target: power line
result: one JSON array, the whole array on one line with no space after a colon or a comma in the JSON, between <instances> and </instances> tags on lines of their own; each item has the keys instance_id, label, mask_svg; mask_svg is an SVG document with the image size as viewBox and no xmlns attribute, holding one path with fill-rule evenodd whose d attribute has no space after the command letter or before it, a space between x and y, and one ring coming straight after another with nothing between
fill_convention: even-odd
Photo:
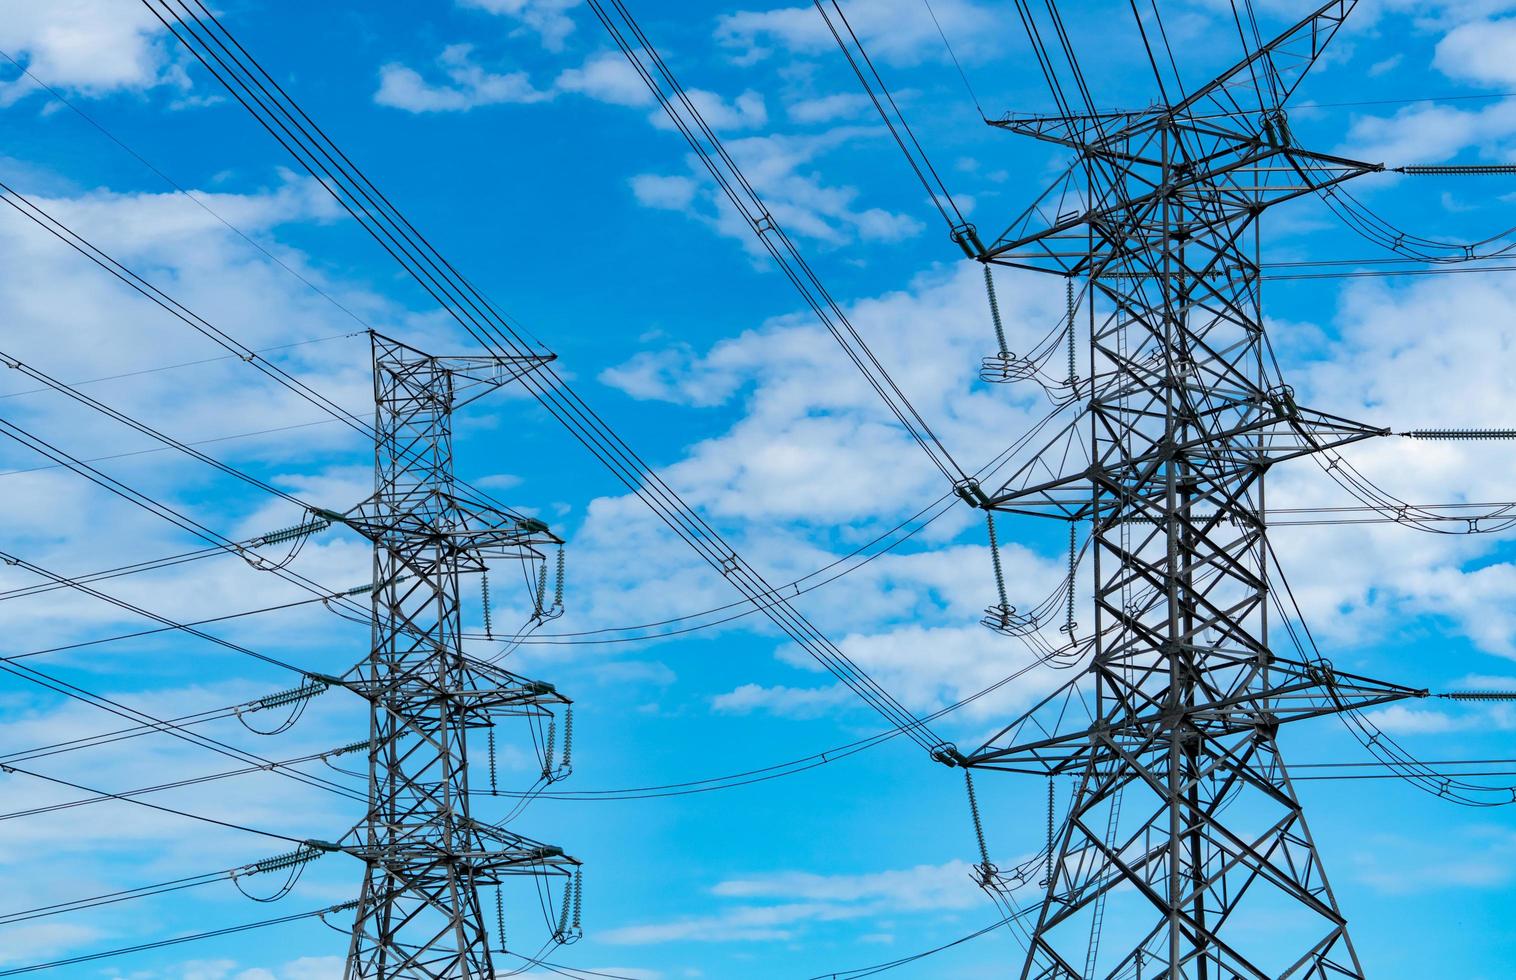
<instances>
[{"instance_id":1,"label":"power line","mask_svg":"<svg viewBox=\"0 0 1516 980\"><path fill-rule=\"evenodd\" d=\"M114 381L234 360L244 359L229 354L215 357L163 365L65 383L74 389ZM258 348L252 352L259 355L366 335L363 330L348 333ZM52 389L46 386L0 393L0 400L46 392Z\"/></svg>"},{"instance_id":2,"label":"power line","mask_svg":"<svg viewBox=\"0 0 1516 980\"><path fill-rule=\"evenodd\" d=\"M913 963L980 938L1038 910L1039 906L1031 906L951 941L926 950L893 960L869 966L816 975L809 980L857 980Z\"/></svg>"},{"instance_id":3,"label":"power line","mask_svg":"<svg viewBox=\"0 0 1516 980\"><path fill-rule=\"evenodd\" d=\"M36 76L29 67L21 64L9 54L0 49L0 57L3 57L61 104L66 107L179 194L185 197L271 261L357 323L366 331L372 328L362 318L250 236L229 222L201 199L160 169L54 88ZM278 347L266 350L285 349Z\"/></svg>"},{"instance_id":4,"label":"power line","mask_svg":"<svg viewBox=\"0 0 1516 980\"><path fill-rule=\"evenodd\" d=\"M113 793L19 767L9 763L0 764L0 771L19 774L50 783L94 794L104 799L111 799L160 812L229 829L297 844L303 843L304 839L291 837L284 834L255 828L141 800L132 795Z\"/></svg>"},{"instance_id":5,"label":"power line","mask_svg":"<svg viewBox=\"0 0 1516 980\"><path fill-rule=\"evenodd\" d=\"M3 970L0 970L0 977L18 975L69 966L211 939L337 913L351 909L355 903L349 902L316 910L259 921L236 926L226 927L125 947Z\"/></svg>"},{"instance_id":6,"label":"power line","mask_svg":"<svg viewBox=\"0 0 1516 980\"><path fill-rule=\"evenodd\" d=\"M518 331L472 284L458 273L348 159L202 5L181 2L177 10L165 0L143 0L163 24L304 168L316 176L341 204L481 346L494 353L524 357L536 355ZM777 626L896 725L909 726L913 716L785 600L762 599L774 592L761 576L629 448L547 363L520 378L526 388L666 524L750 600L759 603ZM934 748L940 740L918 733L914 735L924 748Z\"/></svg>"}]
</instances>

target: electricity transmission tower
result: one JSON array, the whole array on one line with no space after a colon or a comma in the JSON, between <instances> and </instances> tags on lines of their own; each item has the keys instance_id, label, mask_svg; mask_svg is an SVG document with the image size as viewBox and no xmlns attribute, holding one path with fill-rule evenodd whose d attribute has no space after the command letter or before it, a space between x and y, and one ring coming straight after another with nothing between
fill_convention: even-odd
<instances>
[{"instance_id":1,"label":"electricity transmission tower","mask_svg":"<svg viewBox=\"0 0 1516 980\"><path fill-rule=\"evenodd\" d=\"M578 863L558 848L537 843L470 816L469 735L492 728L501 717L543 717L569 702L548 683L519 677L464 652L460 579L485 573L489 559L540 560L540 547L562 543L539 521L504 511L461 490L453 472L452 413L457 407L530 371L544 358L432 357L376 334L372 339L376 409L375 494L340 519L373 542L372 652L343 682L370 702L369 812L350 835L347 850L367 863L345 975L350 980L394 978L489 978L495 975L479 890L513 875L561 875L566 889Z\"/></svg>"},{"instance_id":2,"label":"electricity transmission tower","mask_svg":"<svg viewBox=\"0 0 1516 980\"><path fill-rule=\"evenodd\" d=\"M1153 59L1162 97L1154 107L1132 112L1096 112L1079 77L1080 110L1054 81L1059 114L998 119L993 125L1074 151L1068 175L978 256L983 262L1050 272L1079 283L1088 334L1088 377L1071 382L1083 416L1000 488L961 490L986 510L1090 523L1095 623L1064 652L1087 657L1080 675L957 761L965 767L1071 777L1075 788L1066 821L1049 845L1044 902L1036 916L1022 978L1192 978L1359 977L1363 974L1275 740L1285 724L1425 693L1335 672L1326 661L1279 657L1270 646L1271 577L1263 483L1272 465L1388 433L1297 405L1273 363L1259 306L1259 217L1271 206L1383 169L1295 146L1284 105L1355 4L1335 0L1267 43L1249 44L1245 59L1189 93ZM1050 478L1046 463L1083 442L1086 462ZM986 861L983 883L993 891L1008 885Z\"/></svg>"}]
</instances>

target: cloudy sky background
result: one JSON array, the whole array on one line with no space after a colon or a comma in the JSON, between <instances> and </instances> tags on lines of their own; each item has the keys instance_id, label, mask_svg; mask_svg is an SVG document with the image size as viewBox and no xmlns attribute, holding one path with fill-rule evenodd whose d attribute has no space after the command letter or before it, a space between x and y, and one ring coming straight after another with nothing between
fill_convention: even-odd
<instances>
[{"instance_id":1,"label":"cloudy sky background","mask_svg":"<svg viewBox=\"0 0 1516 980\"><path fill-rule=\"evenodd\" d=\"M229 26L465 274L559 355L562 372L650 463L775 583L801 579L926 509L948 489L724 206L587 10L575 0L460 0L419 13L393 5L234 2L221 6ZM0 1L0 48L70 104L0 59L0 102L8 122L0 179L233 337L353 411L370 411L367 327L445 354L470 344L134 0ZM968 877L976 853L960 780L900 739L798 775L720 792L640 801L538 801L513 826L585 859L585 938L554 961L636 977L812 976L903 956L960 937L996 918ZM459 416L459 471L569 538L567 613L510 656L512 670L552 680L577 701L573 791L678 783L797 759L874 734L883 723L753 615L667 640L586 644L555 635L658 622L726 605L735 595L530 400L503 392ZM1039 390L979 383L977 363L994 345L978 267L962 261L808 4L689 13L686 4L630 4L853 322L957 457L977 467L1049 412ZM0 352L313 503L344 510L369 492L371 448L7 208L0 212ZM1301 403L1391 427L1511 425L1515 299L1497 274L1276 281L1264 286L1273 337ZM1374 977L1501 976L1510 958L1516 828L1507 809L1462 809L1393 779L1299 785L1366 967ZM1323 652L1342 668L1435 689L1516 686L1516 567L1499 536L1435 536L1389 525L1279 529L1274 541ZM1290 116L1305 144L1387 164L1509 161L1516 120L1516 4L1363 2ZM56 693L61 681L162 719L235 704L298 684L296 676L198 639L160 635L21 656L155 625L101 600L56 590L0 600L10 667L0 679L0 754L125 727L121 715ZM981 524L952 507L893 552L801 598L797 604L906 705L924 713L954 702L1027 665L1027 649L976 625L995 593ZM105 803L0 819L5 912L242 865L287 845L127 804ZM856 0L845 7L948 183L981 229L996 233L1058 170L1060 155L984 126L920 0ZM2 367L0 418L233 539L298 523L300 510L185 458ZM73 576L195 549L204 543L9 439L0 442L0 552ZM359 867L339 855L323 858L279 905L253 904L228 884L0 928L0 970L325 906L355 896ZM64 969L62 975L311 980L339 975L344 937L309 922ZM1394 439L1351 449L1351 462L1399 497L1419 503L1513 499L1516 471L1508 448ZM360 812L353 800L266 772L153 795L154 802L295 837L339 838ZM226 556L99 583L100 591L168 618L196 621L307 598L286 581ZM933 6L986 113L1049 107L1008 3L937 0ZM1380 177L1354 191L1398 226L1451 241L1481 239L1515 223L1510 179ZM246 765L185 741L154 735L21 764L53 778L114 792ZM340 672L363 656L368 630L312 604L207 626L216 635L308 669ZM1510 758L1516 716L1428 702L1381 713L1378 723L1427 759ZM1098 3L1067 12L1098 100L1143 105L1152 97L1125 5ZM268 760L299 759L364 737L361 707L333 691L284 734L261 738L226 718L203 734ZM1313 201L1269 215L1265 261L1384 258ZM1041 846L1042 783L981 778L992 857L1004 866ZM1002 536L1012 603L1031 606L1057 586L1062 530L1006 521ZM1228 4L1161 4L1188 79L1236 58ZM1004 273L998 282L1012 349L1024 350L1058 321L1062 284ZM1044 669L943 719L943 733L969 743L1060 679ZM333 531L309 542L291 567L334 591L366 580L367 549ZM896 975L999 976L1019 955L1011 936L995 933ZM1303 764L1367 759L1339 722L1285 734L1287 757ZM1276 506L1353 503L1302 462L1270 485ZM10 813L89 795L17 773L1 779ZM534 895L511 892L506 928L512 947L535 951L547 935ZM525 733L502 734L501 785L524 789L535 778ZM525 598L500 569L496 621L520 622ZM1304 4L1264 3L1264 20L1280 26ZM6 565L0 590L44 582Z\"/></svg>"}]
</instances>

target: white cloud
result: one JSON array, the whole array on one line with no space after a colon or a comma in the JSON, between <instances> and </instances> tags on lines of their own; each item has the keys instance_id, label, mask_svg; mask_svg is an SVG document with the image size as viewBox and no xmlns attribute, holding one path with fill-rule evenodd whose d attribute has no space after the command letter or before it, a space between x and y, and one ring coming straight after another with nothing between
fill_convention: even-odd
<instances>
[{"instance_id":1,"label":"white cloud","mask_svg":"<svg viewBox=\"0 0 1516 980\"><path fill-rule=\"evenodd\" d=\"M554 51L561 50L566 39L575 29L574 21L568 16L568 12L579 6L582 0L458 0L460 6L479 10L516 19L527 29L537 34L546 48Z\"/></svg>"},{"instance_id":2,"label":"white cloud","mask_svg":"<svg viewBox=\"0 0 1516 980\"><path fill-rule=\"evenodd\" d=\"M716 93L700 89L688 89L685 93L703 119L716 131L725 131L760 128L766 124L768 118L765 102L760 94L751 90L745 91L729 101ZM656 128L672 132L676 127L661 107L650 115L650 120Z\"/></svg>"},{"instance_id":3,"label":"white cloud","mask_svg":"<svg viewBox=\"0 0 1516 980\"><path fill-rule=\"evenodd\" d=\"M837 560L838 545L817 546L839 528L856 544L945 492L943 481L859 377L825 329L808 316L783 316L699 354L679 345L646 352L601 378L636 396L699 409L740 399L741 416L725 432L688 448L683 459L663 468L662 476L693 504L732 530L738 546L776 584ZM984 544L943 546L975 518L965 509L952 511L914 544L826 586L823 601L802 595L796 602L861 665L913 709L938 707L975 692L1028 665L1030 654L1017 641L991 633L976 622L997 597ZM1003 387L988 391L976 381L979 360L992 344L981 272L968 264L918 277L910 289L852 303L848 316L949 446L976 457L992 455L1045 411L1035 393ZM595 621L646 621L669 609L669 594L683 596L678 613L731 600L724 584L640 515L640 502L620 498L596 500L576 541L595 554L602 546L640 555L637 576L610 562L581 575L595 608L580 612ZM814 714L851 710L852 701L831 684L776 682L746 685L717 697L716 710ZM1055 284L1028 275L1003 278L1003 312L1012 343L1023 348L1056 321L1062 301ZM1061 564L1015 542L1017 531L1006 525L1002 552L1012 603L1028 609L1059 585ZM1035 672L963 712L970 719L987 717L1046 689L1049 679ZM780 658L815 678L815 664L798 649L784 647Z\"/></svg>"},{"instance_id":4,"label":"white cloud","mask_svg":"<svg viewBox=\"0 0 1516 980\"><path fill-rule=\"evenodd\" d=\"M689 207L694 201L698 187L697 182L688 176L643 174L632 177L630 182L636 199L643 206L667 210L681 211Z\"/></svg>"},{"instance_id":5,"label":"white cloud","mask_svg":"<svg viewBox=\"0 0 1516 980\"><path fill-rule=\"evenodd\" d=\"M768 688L755 684L744 684L730 692L717 696L713 701L713 708L719 712L746 713L762 709L783 717L800 718L820 717L830 713L840 704L845 703L855 695L840 685L828 687L804 689L779 686Z\"/></svg>"},{"instance_id":6,"label":"white cloud","mask_svg":"<svg viewBox=\"0 0 1516 980\"><path fill-rule=\"evenodd\" d=\"M840 119L853 117L872 110L872 105L867 95L860 93L840 93L824 96L799 100L787 106L787 114L792 121L804 124L832 122Z\"/></svg>"},{"instance_id":7,"label":"white cloud","mask_svg":"<svg viewBox=\"0 0 1516 980\"><path fill-rule=\"evenodd\" d=\"M749 899L763 898L852 903L874 903L893 912L976 908L984 903L984 895L974 883L971 866L961 860L939 865L921 865L907 869L858 874L822 875L809 872L789 871L755 875L721 882L711 890L718 896Z\"/></svg>"},{"instance_id":8,"label":"white cloud","mask_svg":"<svg viewBox=\"0 0 1516 980\"><path fill-rule=\"evenodd\" d=\"M412 68L396 63L387 64L380 69L380 86L374 97L375 103L416 113L466 111L481 106L540 102L552 98L552 93L535 90L525 72L495 73L486 70L474 62L472 45L455 43L444 50L437 60L449 82L445 84L431 84Z\"/></svg>"},{"instance_id":9,"label":"white cloud","mask_svg":"<svg viewBox=\"0 0 1516 980\"><path fill-rule=\"evenodd\" d=\"M558 76L555 87L561 91L578 93L609 104L633 107L647 106L653 102L653 96L640 76L619 51L599 53L588 58L580 67L567 69Z\"/></svg>"},{"instance_id":10,"label":"white cloud","mask_svg":"<svg viewBox=\"0 0 1516 980\"><path fill-rule=\"evenodd\" d=\"M1493 85L1510 85L1516 82L1516 18L1477 20L1457 25L1441 38L1435 49L1434 66L1451 78Z\"/></svg>"},{"instance_id":11,"label":"white cloud","mask_svg":"<svg viewBox=\"0 0 1516 980\"><path fill-rule=\"evenodd\" d=\"M1481 158L1499 160L1508 159L1509 139L1516 130L1516 100L1503 100L1479 109L1461 109L1443 105L1422 103L1406 107L1388 116L1362 116L1354 118L1339 151L1358 159L1395 166L1410 164L1449 162L1465 148L1477 147Z\"/></svg>"},{"instance_id":12,"label":"white cloud","mask_svg":"<svg viewBox=\"0 0 1516 980\"><path fill-rule=\"evenodd\" d=\"M774 217L788 234L839 246L855 241L892 243L917 235L924 226L910 215L879 208L858 206L859 191L852 186L827 184L813 166L819 157L857 138L875 135L870 129L841 128L823 134L807 135L772 134L727 140L726 147L765 202ZM703 189L704 211L683 205L667 209L683 211L724 235L739 240L752 255L765 254L750 228L694 161L689 162L690 171Z\"/></svg>"},{"instance_id":13,"label":"white cloud","mask_svg":"<svg viewBox=\"0 0 1516 980\"><path fill-rule=\"evenodd\" d=\"M760 11L740 11L719 17L715 38L742 62L756 61L782 49L799 54L813 54L831 50L836 42L815 7L808 5ZM937 28L925 6L913 0L878 0L849 10L849 20L872 57L881 62L910 65L927 58L945 60L947 55ZM961 57L974 57L991 48L1001 23L993 10L970 0L940 0L932 5L943 32Z\"/></svg>"},{"instance_id":14,"label":"white cloud","mask_svg":"<svg viewBox=\"0 0 1516 980\"><path fill-rule=\"evenodd\" d=\"M959 860L943 864L863 874L825 875L801 872L768 873L720 882L711 891L720 898L741 899L746 903L724 907L713 914L611 929L596 936L603 942L618 944L648 944L674 942L764 942L790 940L821 923L903 914L967 909L983 904L983 897L973 882L970 866ZM775 904L752 904L761 899L780 900Z\"/></svg>"},{"instance_id":15,"label":"white cloud","mask_svg":"<svg viewBox=\"0 0 1516 980\"><path fill-rule=\"evenodd\" d=\"M163 26L142 3L119 3L112 0L0 0L0 48L22 62L45 83L92 97L118 91L143 89L171 80L183 82L170 71L162 38ZM25 76L0 87L0 105L8 105L37 89Z\"/></svg>"},{"instance_id":16,"label":"white cloud","mask_svg":"<svg viewBox=\"0 0 1516 980\"><path fill-rule=\"evenodd\" d=\"M1300 403L1392 428L1505 426L1516 387L1500 353L1516 348L1516 305L1495 280L1463 275L1406 284L1359 283L1342 290L1335 314L1335 340L1318 359L1288 366ZM1332 528L1279 528L1273 538L1311 624L1334 642L1364 642L1378 636L1401 615L1431 615L1443 619L1485 651L1508 657L1516 656L1516 618L1507 612L1516 598L1516 569L1495 555L1489 536L1428 535L1390 523ZM1394 436L1362 443L1343 452L1355 467L1388 493L1413 503L1510 500L1516 451L1501 442L1427 442ZM1269 494L1273 506L1332 506L1356 502L1304 461L1277 470ZM1322 534L1329 534L1334 547L1322 548ZM1428 331L1427 323L1447 324L1447 329ZM1289 350L1289 332L1277 338Z\"/></svg>"},{"instance_id":17,"label":"white cloud","mask_svg":"<svg viewBox=\"0 0 1516 980\"><path fill-rule=\"evenodd\" d=\"M1411 838L1376 834L1369 840L1376 849L1373 853L1355 855L1356 877L1381 893L1397 896L1431 891L1506 888L1516 877L1516 839L1505 826L1475 825ZM1394 861L1385 860L1385 854L1394 854Z\"/></svg>"},{"instance_id":18,"label":"white cloud","mask_svg":"<svg viewBox=\"0 0 1516 980\"><path fill-rule=\"evenodd\" d=\"M1442 712L1398 705L1391 706L1366 712L1364 716L1366 720L1384 732L1394 735L1417 734L1442 734L1470 728L1469 720L1457 718Z\"/></svg>"},{"instance_id":19,"label":"white cloud","mask_svg":"<svg viewBox=\"0 0 1516 980\"><path fill-rule=\"evenodd\" d=\"M157 974L158 980L340 980L344 973L345 959L334 956L304 957L274 967L246 967L234 960L224 959L189 961L180 965L173 974ZM134 980L145 980L145 974L130 974Z\"/></svg>"}]
</instances>

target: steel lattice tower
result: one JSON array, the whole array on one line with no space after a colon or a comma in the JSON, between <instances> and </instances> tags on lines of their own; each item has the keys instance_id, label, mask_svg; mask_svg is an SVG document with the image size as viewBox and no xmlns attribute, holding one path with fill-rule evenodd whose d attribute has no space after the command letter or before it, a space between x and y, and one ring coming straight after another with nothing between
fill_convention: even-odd
<instances>
[{"instance_id":1,"label":"steel lattice tower","mask_svg":"<svg viewBox=\"0 0 1516 980\"><path fill-rule=\"evenodd\" d=\"M372 704L369 765L370 809L344 848L367 863L346 970L348 980L391 978L490 978L496 975L478 890L513 874L552 874L570 876L578 863L556 848L531 841L470 816L469 734L493 726L500 717L547 714L569 702L549 684L522 678L464 653L459 580L484 572L489 558L540 558L539 546L560 543L542 524L461 493L454 477L451 420L454 408L531 370L540 360L490 357L433 357L374 334L373 361L376 407L375 494L341 519L373 542L372 653L343 680Z\"/></svg>"},{"instance_id":2,"label":"steel lattice tower","mask_svg":"<svg viewBox=\"0 0 1516 980\"><path fill-rule=\"evenodd\" d=\"M1259 215L1274 205L1382 168L1295 147L1283 105L1355 4L1342 0L1326 5L1207 84L1142 111L1004 118L993 125L1071 149L1077 156L1059 205L1047 199L977 255L984 262L1051 272L1081 283L1090 373L1073 385L1088 431L1062 436L1064 449L1083 440L1088 467L1051 478L1039 461L995 491L963 488L985 509L1090 523L1095 619L1092 632L1065 650L1087 658L1081 675L957 762L963 766L1069 777L1075 786L1067 818L1050 843L1045 894L1021 977L1189 978L1360 977L1361 969L1275 741L1280 725L1423 693L1335 672L1327 662L1285 659L1269 647L1270 578L1263 480L1273 464L1386 433L1297 405L1272 364L1259 305ZM985 862L984 885L1002 891L1011 883Z\"/></svg>"}]
</instances>

